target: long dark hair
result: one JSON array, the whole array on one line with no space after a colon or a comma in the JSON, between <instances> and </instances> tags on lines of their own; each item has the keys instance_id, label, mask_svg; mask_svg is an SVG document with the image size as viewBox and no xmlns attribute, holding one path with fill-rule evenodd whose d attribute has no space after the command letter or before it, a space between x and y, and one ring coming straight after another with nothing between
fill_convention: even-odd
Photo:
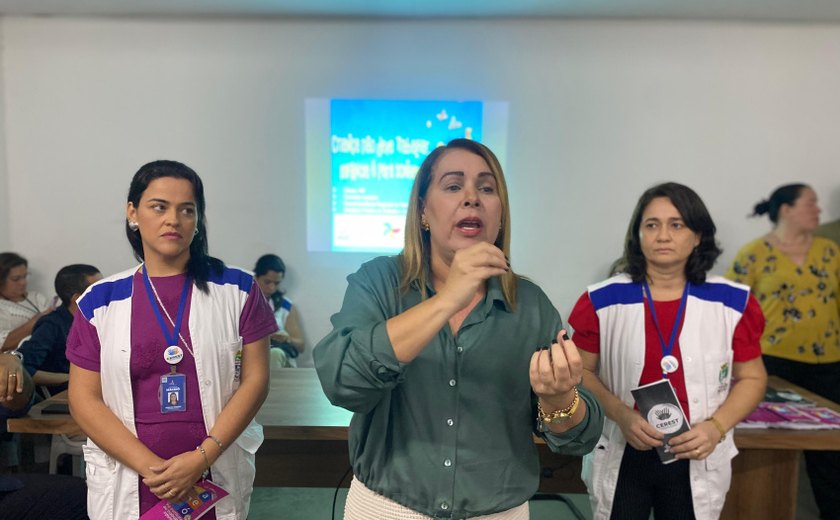
<instances>
[{"instance_id":1,"label":"long dark hair","mask_svg":"<svg viewBox=\"0 0 840 520\"><path fill-rule=\"evenodd\" d=\"M753 216L768 215L772 223L777 224L779 211L782 205L794 206L796 200L800 197L802 190L810 186L800 183L794 183L781 186L772 193L769 199L765 199L755 205Z\"/></svg>"},{"instance_id":2,"label":"long dark hair","mask_svg":"<svg viewBox=\"0 0 840 520\"><path fill-rule=\"evenodd\" d=\"M691 188L677 183L669 182L652 187L642 194L634 210L625 238L624 255L621 260L622 268L637 283L641 283L646 277L646 260L641 249L639 230L643 213L648 204L655 198L665 197L676 207L687 227L694 232L700 234L700 243L689 256L685 269L685 274L688 281L694 284L699 284L705 282L707 272L711 269L722 251L715 240L716 227L703 201Z\"/></svg>"},{"instance_id":3,"label":"long dark hair","mask_svg":"<svg viewBox=\"0 0 840 520\"><path fill-rule=\"evenodd\" d=\"M254 268L255 277L263 276L270 271L281 273L285 276L286 270L285 264L279 256L272 254L267 254L262 256L258 259ZM271 294L270 298L274 304L274 309L279 309L283 301L285 293L278 288L275 292Z\"/></svg>"},{"instance_id":4,"label":"long dark hair","mask_svg":"<svg viewBox=\"0 0 840 520\"><path fill-rule=\"evenodd\" d=\"M188 180L192 185L196 203L197 227L198 233L194 236L190 245L190 256L187 266L187 272L201 292L208 292L207 282L211 274L221 274L225 266L222 261L208 255L207 222L205 211L206 206L202 181L196 172L184 164L175 161L165 160L159 160L145 164L137 171L132 180L127 197L127 201L133 204L135 208L139 207L140 199L150 183L156 179L167 177ZM126 219L125 228L126 235L137 259L144 262L143 245L139 230L135 231L130 228Z\"/></svg>"}]
</instances>

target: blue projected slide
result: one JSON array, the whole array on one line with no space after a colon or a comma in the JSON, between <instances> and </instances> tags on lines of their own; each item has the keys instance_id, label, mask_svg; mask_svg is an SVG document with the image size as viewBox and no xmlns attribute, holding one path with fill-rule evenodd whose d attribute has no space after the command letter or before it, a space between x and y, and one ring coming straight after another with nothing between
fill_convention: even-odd
<instances>
[{"instance_id":1,"label":"blue projected slide","mask_svg":"<svg viewBox=\"0 0 840 520\"><path fill-rule=\"evenodd\" d=\"M507 104L476 101L432 101L321 99L306 99L307 146L307 231L308 251L398 253L404 246L405 216L412 184L422 161L433 149L455 138L467 138L487 143L503 161L507 122Z\"/></svg>"},{"instance_id":2,"label":"blue projected slide","mask_svg":"<svg viewBox=\"0 0 840 520\"><path fill-rule=\"evenodd\" d=\"M331 139L331 171L332 251L369 251L398 252L403 248L405 217L412 183L422 161L434 148L459 137L481 140L482 102L350 100L332 100L330 105Z\"/></svg>"}]
</instances>

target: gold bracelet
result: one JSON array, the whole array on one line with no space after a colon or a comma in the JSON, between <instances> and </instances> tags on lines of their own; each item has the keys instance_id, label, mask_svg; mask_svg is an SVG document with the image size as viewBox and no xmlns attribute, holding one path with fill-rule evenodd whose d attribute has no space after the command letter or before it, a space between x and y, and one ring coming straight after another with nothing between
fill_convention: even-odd
<instances>
[{"instance_id":1,"label":"gold bracelet","mask_svg":"<svg viewBox=\"0 0 840 520\"><path fill-rule=\"evenodd\" d=\"M719 443L724 441L726 437L726 431L718 420L712 416L704 420L712 423L720 433L721 436L719 440Z\"/></svg>"},{"instance_id":2,"label":"gold bracelet","mask_svg":"<svg viewBox=\"0 0 840 520\"><path fill-rule=\"evenodd\" d=\"M538 418L539 422L545 426L551 423L558 423L567 421L573 416L579 406L580 400L577 387L575 385L574 390L574 397L570 405L565 408L554 411L550 413L545 413L538 399L537 404Z\"/></svg>"}]
</instances>

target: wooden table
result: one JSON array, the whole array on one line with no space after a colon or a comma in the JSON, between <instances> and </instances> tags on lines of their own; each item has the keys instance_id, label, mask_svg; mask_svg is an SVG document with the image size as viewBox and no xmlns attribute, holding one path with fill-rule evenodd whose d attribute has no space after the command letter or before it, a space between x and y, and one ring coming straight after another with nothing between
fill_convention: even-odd
<instances>
[{"instance_id":1,"label":"wooden table","mask_svg":"<svg viewBox=\"0 0 840 520\"><path fill-rule=\"evenodd\" d=\"M794 519L796 512L800 455L803 450L840 450L840 430L735 429L735 441L740 453L733 461L733 478L721 518L733 519L762 518ZM771 375L767 385L776 389L790 388L821 406L840 412L840 406L819 396Z\"/></svg>"},{"instance_id":2,"label":"wooden table","mask_svg":"<svg viewBox=\"0 0 840 520\"><path fill-rule=\"evenodd\" d=\"M65 404L69 403L66 390L34 405L27 416L20 418L7 420L7 427L9 432L49 434L82 435L82 431L69 414L43 414L42 409L51 404Z\"/></svg>"},{"instance_id":3,"label":"wooden table","mask_svg":"<svg viewBox=\"0 0 840 520\"><path fill-rule=\"evenodd\" d=\"M313 369L298 368L272 371L270 395L256 417L264 427L266 441L257 453L256 486L309 487L333 487L347 484L348 457L347 438L351 413L331 405L323 393ZM735 442L741 453L733 460L733 480L721 518L741 519L795 518L800 453L805 449L840 450L840 430L805 431L749 429L735 431ZM580 479L580 458L554 455L542 443L538 443L543 471L540 487L541 492L585 493L586 489ZM60 394L35 406L28 417L8 420L9 431L37 433L78 433L78 428L69 416L40 414L40 409L57 399L66 401L66 394ZM821 405L840 411L840 406L777 378L770 377L770 386L777 388L790 388Z\"/></svg>"}]
</instances>

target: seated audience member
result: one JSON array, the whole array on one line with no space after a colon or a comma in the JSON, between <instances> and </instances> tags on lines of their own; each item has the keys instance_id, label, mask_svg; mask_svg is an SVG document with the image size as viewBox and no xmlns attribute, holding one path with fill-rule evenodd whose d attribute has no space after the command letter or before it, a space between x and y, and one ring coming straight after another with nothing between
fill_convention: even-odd
<instances>
[{"instance_id":1,"label":"seated audience member","mask_svg":"<svg viewBox=\"0 0 840 520\"><path fill-rule=\"evenodd\" d=\"M0 352L15 349L22 340L31 334L34 324L44 315L52 311L52 307L45 295L27 290L28 274L28 261L14 252L0 253Z\"/></svg>"},{"instance_id":2,"label":"seated audience member","mask_svg":"<svg viewBox=\"0 0 840 520\"><path fill-rule=\"evenodd\" d=\"M271 352L272 366L297 366L296 359L305 349L304 337L300 325L297 309L280 289L286 270L285 264L279 256L271 254L266 254L259 258L254 269L254 275L263 294L268 300L274 312L279 331L271 336Z\"/></svg>"},{"instance_id":3,"label":"seated audience member","mask_svg":"<svg viewBox=\"0 0 840 520\"><path fill-rule=\"evenodd\" d=\"M71 327L76 309L76 301L89 285L101 279L102 275L96 267L83 264L74 264L61 268L55 278L55 290L61 301L61 305L52 312L40 318L33 327L31 337L22 344L19 350L24 356L24 367L31 376L35 384L47 386L51 394L66 390L69 377L69 363L65 354L67 336Z\"/></svg>"},{"instance_id":4,"label":"seated audience member","mask_svg":"<svg viewBox=\"0 0 840 520\"><path fill-rule=\"evenodd\" d=\"M840 219L819 225L814 232L814 235L830 239L840 245Z\"/></svg>"},{"instance_id":5,"label":"seated audience member","mask_svg":"<svg viewBox=\"0 0 840 520\"><path fill-rule=\"evenodd\" d=\"M0 474L0 518L7 520L23 520L60 519L67 520L86 519L86 485L83 479L69 476L59 475L16 474L12 475ZM32 402L33 392L32 380L24 369L21 361L16 353L5 352L0 354L0 434L6 431L6 419L21 416L26 414Z\"/></svg>"}]
</instances>

